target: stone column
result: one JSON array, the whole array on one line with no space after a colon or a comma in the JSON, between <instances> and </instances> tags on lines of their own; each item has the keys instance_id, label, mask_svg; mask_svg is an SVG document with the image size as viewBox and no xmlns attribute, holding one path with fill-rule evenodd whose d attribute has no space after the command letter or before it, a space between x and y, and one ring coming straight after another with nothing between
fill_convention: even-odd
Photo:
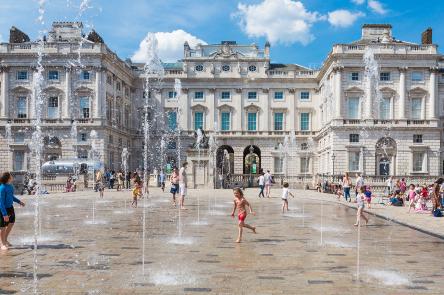
<instances>
[{"instance_id":1,"label":"stone column","mask_svg":"<svg viewBox=\"0 0 444 295\"><path fill-rule=\"evenodd\" d=\"M208 116L208 120L205 125L204 127L207 127L203 129L212 130L210 131L214 130L214 122L216 118L216 114L215 113L217 110L215 106L215 97L216 89L212 88L209 89L208 102L208 108L209 112Z\"/></svg>"},{"instance_id":2,"label":"stone column","mask_svg":"<svg viewBox=\"0 0 444 295\"><path fill-rule=\"evenodd\" d=\"M103 88L102 86L103 82L102 71L99 67L95 72L96 77L95 86L95 96L94 103L92 104L94 107L94 118L99 118L101 117L101 113L102 105L104 102L102 101L102 97L104 97Z\"/></svg>"},{"instance_id":3,"label":"stone column","mask_svg":"<svg viewBox=\"0 0 444 295\"><path fill-rule=\"evenodd\" d=\"M65 82L65 103L63 107L63 118L68 118L74 114L74 110L70 108L75 105L73 101L74 97L72 96L71 89L71 69L66 67L65 72L66 77Z\"/></svg>"},{"instance_id":4,"label":"stone column","mask_svg":"<svg viewBox=\"0 0 444 295\"><path fill-rule=\"evenodd\" d=\"M180 111L180 121L179 119L180 129L183 130L188 131L189 129L188 120L191 119L192 113L189 107L188 102L189 101L188 96L188 89L182 89L182 93L181 97L178 97L178 104Z\"/></svg>"},{"instance_id":5,"label":"stone column","mask_svg":"<svg viewBox=\"0 0 444 295\"><path fill-rule=\"evenodd\" d=\"M289 90L288 101L288 112L286 115L286 120L285 120L287 128L283 130L287 130L293 132L295 129L296 131L295 120L296 115L295 112L295 106L296 100L295 93L296 93L295 89L291 89Z\"/></svg>"},{"instance_id":6,"label":"stone column","mask_svg":"<svg viewBox=\"0 0 444 295\"><path fill-rule=\"evenodd\" d=\"M263 90L262 88L263 95L264 93L263 97L265 100L263 104L260 103L261 97L258 97L259 101L258 104L262 106L263 106L262 111L262 115L264 116L263 121L260 118L260 113L258 110L256 121L257 119L257 131L261 131L274 130L273 128L269 128L271 127L270 120L270 112L271 114L270 105L270 99L269 92L270 92L268 88L264 88ZM259 124L259 122L263 122L263 124Z\"/></svg>"},{"instance_id":7,"label":"stone column","mask_svg":"<svg viewBox=\"0 0 444 295\"><path fill-rule=\"evenodd\" d=\"M437 117L437 110L438 106L437 97L436 92L437 94L437 82L436 75L437 69L433 67L430 71L429 92L429 116L427 116L431 119L436 119Z\"/></svg>"},{"instance_id":8,"label":"stone column","mask_svg":"<svg viewBox=\"0 0 444 295\"><path fill-rule=\"evenodd\" d=\"M1 95L1 102L0 100L1 110L0 117L5 118L9 117L8 113L9 103L9 97L8 92L9 94L8 78L9 80L8 70L5 66L0 69L2 71L1 80L1 91L0 89Z\"/></svg>"},{"instance_id":9,"label":"stone column","mask_svg":"<svg viewBox=\"0 0 444 295\"><path fill-rule=\"evenodd\" d=\"M399 115L399 119L406 119L406 80L405 76L407 68L403 67L404 68L399 68L400 75L399 92L400 101L399 104L399 109L398 113Z\"/></svg>"},{"instance_id":10,"label":"stone column","mask_svg":"<svg viewBox=\"0 0 444 295\"><path fill-rule=\"evenodd\" d=\"M334 69L335 73L335 112L336 112L335 116L338 120L342 118L342 96L343 98L342 91L342 67L337 67Z\"/></svg>"},{"instance_id":11,"label":"stone column","mask_svg":"<svg viewBox=\"0 0 444 295\"><path fill-rule=\"evenodd\" d=\"M395 99L393 94L390 98L390 119L393 120L395 119L394 111L394 107Z\"/></svg>"},{"instance_id":12,"label":"stone column","mask_svg":"<svg viewBox=\"0 0 444 295\"><path fill-rule=\"evenodd\" d=\"M236 92L236 96L241 96L235 98L236 104L234 111L234 115L232 116L233 124L233 129L236 131L242 131L245 127L244 123L245 111L243 107L244 105L243 100L244 102L243 92L241 88L238 88L234 91Z\"/></svg>"}]
</instances>

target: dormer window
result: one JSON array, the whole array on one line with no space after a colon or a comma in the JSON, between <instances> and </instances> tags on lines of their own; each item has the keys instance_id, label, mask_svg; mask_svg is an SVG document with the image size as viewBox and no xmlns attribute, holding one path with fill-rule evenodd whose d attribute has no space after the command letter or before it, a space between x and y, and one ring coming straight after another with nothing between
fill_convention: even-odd
<instances>
[{"instance_id":1,"label":"dormer window","mask_svg":"<svg viewBox=\"0 0 444 295\"><path fill-rule=\"evenodd\" d=\"M248 68L250 72L256 72L257 68L255 65L250 65Z\"/></svg>"},{"instance_id":2,"label":"dormer window","mask_svg":"<svg viewBox=\"0 0 444 295\"><path fill-rule=\"evenodd\" d=\"M223 65L222 68L223 71L226 72L230 71L230 66L228 65Z\"/></svg>"},{"instance_id":3,"label":"dormer window","mask_svg":"<svg viewBox=\"0 0 444 295\"><path fill-rule=\"evenodd\" d=\"M197 65L196 64L195 69L197 72L202 72L204 68L203 65Z\"/></svg>"}]
</instances>

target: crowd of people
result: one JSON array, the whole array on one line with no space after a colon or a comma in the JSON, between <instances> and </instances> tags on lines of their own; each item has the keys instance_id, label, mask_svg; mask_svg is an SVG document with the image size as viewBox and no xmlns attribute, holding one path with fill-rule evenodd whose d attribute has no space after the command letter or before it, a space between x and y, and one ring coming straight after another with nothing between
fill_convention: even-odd
<instances>
[{"instance_id":1,"label":"crowd of people","mask_svg":"<svg viewBox=\"0 0 444 295\"><path fill-rule=\"evenodd\" d=\"M379 194L381 203L387 205L401 207L408 206L408 212L429 213L441 218L442 214L444 191L444 178L437 179L433 184L408 184L405 178L395 179L392 175L386 180L384 189ZM358 173L355 183L346 172L339 183L333 184L325 180L317 185L317 190L321 192L330 192L335 194L338 200L344 199L347 203L355 201L361 207L366 205L370 210L372 202L372 198L374 194L370 185L365 183L364 177Z\"/></svg>"}]
</instances>

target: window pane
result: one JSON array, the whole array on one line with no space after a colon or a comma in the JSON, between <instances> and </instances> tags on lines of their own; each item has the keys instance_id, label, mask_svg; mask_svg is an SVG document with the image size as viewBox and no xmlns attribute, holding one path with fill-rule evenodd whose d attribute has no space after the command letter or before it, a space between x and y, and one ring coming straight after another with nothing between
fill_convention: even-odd
<instances>
[{"instance_id":1,"label":"window pane","mask_svg":"<svg viewBox=\"0 0 444 295\"><path fill-rule=\"evenodd\" d=\"M17 118L26 118L27 116L27 108L26 103L27 105L27 101L26 97L19 97L17 101Z\"/></svg>"},{"instance_id":2,"label":"window pane","mask_svg":"<svg viewBox=\"0 0 444 295\"><path fill-rule=\"evenodd\" d=\"M90 78L90 73L87 71L83 71L82 76L83 79L85 80L89 80Z\"/></svg>"},{"instance_id":3,"label":"window pane","mask_svg":"<svg viewBox=\"0 0 444 295\"><path fill-rule=\"evenodd\" d=\"M221 130L224 131L229 131L230 129L230 113L228 112L222 112L221 115Z\"/></svg>"},{"instance_id":4,"label":"window pane","mask_svg":"<svg viewBox=\"0 0 444 295\"><path fill-rule=\"evenodd\" d=\"M283 113L275 113L274 116L274 129L278 131L283 130Z\"/></svg>"},{"instance_id":5,"label":"window pane","mask_svg":"<svg viewBox=\"0 0 444 295\"><path fill-rule=\"evenodd\" d=\"M257 113L248 113L248 130L251 131L255 131L256 129L256 119Z\"/></svg>"},{"instance_id":6,"label":"window pane","mask_svg":"<svg viewBox=\"0 0 444 295\"><path fill-rule=\"evenodd\" d=\"M359 98L349 98L347 102L348 112L348 118L351 119L358 119L359 117Z\"/></svg>"},{"instance_id":7,"label":"window pane","mask_svg":"<svg viewBox=\"0 0 444 295\"><path fill-rule=\"evenodd\" d=\"M390 72L381 72L380 75L380 81L390 81Z\"/></svg>"},{"instance_id":8,"label":"window pane","mask_svg":"<svg viewBox=\"0 0 444 295\"><path fill-rule=\"evenodd\" d=\"M28 78L27 71L18 71L17 74L17 80L27 80Z\"/></svg>"},{"instance_id":9,"label":"window pane","mask_svg":"<svg viewBox=\"0 0 444 295\"><path fill-rule=\"evenodd\" d=\"M199 128L203 129L203 113L201 112L196 112L195 115L195 130L199 129Z\"/></svg>"},{"instance_id":10,"label":"window pane","mask_svg":"<svg viewBox=\"0 0 444 295\"><path fill-rule=\"evenodd\" d=\"M277 91L279 92L275 92L274 95L274 99L278 100L282 100L284 97L284 95L282 91Z\"/></svg>"},{"instance_id":11,"label":"window pane","mask_svg":"<svg viewBox=\"0 0 444 295\"><path fill-rule=\"evenodd\" d=\"M309 131L309 113L301 113L300 116L300 121L301 131Z\"/></svg>"},{"instance_id":12,"label":"window pane","mask_svg":"<svg viewBox=\"0 0 444 295\"><path fill-rule=\"evenodd\" d=\"M360 153L358 152L349 152L349 171L358 171L359 169L359 157Z\"/></svg>"},{"instance_id":13,"label":"window pane","mask_svg":"<svg viewBox=\"0 0 444 295\"><path fill-rule=\"evenodd\" d=\"M256 99L257 97L257 92L248 92L248 99Z\"/></svg>"},{"instance_id":14,"label":"window pane","mask_svg":"<svg viewBox=\"0 0 444 295\"><path fill-rule=\"evenodd\" d=\"M221 99L230 99L230 92L225 91L221 93Z\"/></svg>"},{"instance_id":15,"label":"window pane","mask_svg":"<svg viewBox=\"0 0 444 295\"><path fill-rule=\"evenodd\" d=\"M283 163L284 159L279 157L275 157L274 160L274 173L282 173L283 171Z\"/></svg>"},{"instance_id":16,"label":"window pane","mask_svg":"<svg viewBox=\"0 0 444 295\"><path fill-rule=\"evenodd\" d=\"M424 153L422 152L418 152L413 154L413 171L416 172L421 172L423 171Z\"/></svg>"},{"instance_id":17,"label":"window pane","mask_svg":"<svg viewBox=\"0 0 444 295\"><path fill-rule=\"evenodd\" d=\"M421 98L413 98L411 101L411 113L412 119L421 119L422 107L422 102Z\"/></svg>"},{"instance_id":18,"label":"window pane","mask_svg":"<svg viewBox=\"0 0 444 295\"><path fill-rule=\"evenodd\" d=\"M169 91L168 94L168 98L171 99L175 99L177 95L178 94L174 91Z\"/></svg>"},{"instance_id":19,"label":"window pane","mask_svg":"<svg viewBox=\"0 0 444 295\"><path fill-rule=\"evenodd\" d=\"M203 99L204 97L204 93L201 91L197 91L199 92L195 92L195 99Z\"/></svg>"},{"instance_id":20,"label":"window pane","mask_svg":"<svg viewBox=\"0 0 444 295\"><path fill-rule=\"evenodd\" d=\"M351 74L351 80L354 81L359 81L359 74L358 72L354 72L352 73Z\"/></svg>"},{"instance_id":21,"label":"window pane","mask_svg":"<svg viewBox=\"0 0 444 295\"><path fill-rule=\"evenodd\" d=\"M80 114L81 118L89 118L90 114L89 115L90 110L89 105L89 97L81 97L80 100Z\"/></svg>"},{"instance_id":22,"label":"window pane","mask_svg":"<svg viewBox=\"0 0 444 295\"><path fill-rule=\"evenodd\" d=\"M175 111L172 111L168 112L168 126L170 130L176 130L177 124L177 113Z\"/></svg>"},{"instance_id":23,"label":"window pane","mask_svg":"<svg viewBox=\"0 0 444 295\"><path fill-rule=\"evenodd\" d=\"M301 100L306 100L310 99L310 93L308 92L301 92L300 97Z\"/></svg>"},{"instance_id":24,"label":"window pane","mask_svg":"<svg viewBox=\"0 0 444 295\"><path fill-rule=\"evenodd\" d=\"M423 72L412 72L412 81L423 81Z\"/></svg>"},{"instance_id":25,"label":"window pane","mask_svg":"<svg viewBox=\"0 0 444 295\"><path fill-rule=\"evenodd\" d=\"M390 118L390 98L382 98L380 102L380 119L386 120Z\"/></svg>"},{"instance_id":26,"label":"window pane","mask_svg":"<svg viewBox=\"0 0 444 295\"><path fill-rule=\"evenodd\" d=\"M14 155L13 170L16 171L24 170L24 152L22 151L14 151Z\"/></svg>"},{"instance_id":27,"label":"window pane","mask_svg":"<svg viewBox=\"0 0 444 295\"><path fill-rule=\"evenodd\" d=\"M48 79L51 80L58 80L59 78L58 71L49 71L48 74Z\"/></svg>"},{"instance_id":28,"label":"window pane","mask_svg":"<svg viewBox=\"0 0 444 295\"><path fill-rule=\"evenodd\" d=\"M309 172L309 168L310 158L302 157L304 158L300 158L300 172L303 173L307 173Z\"/></svg>"},{"instance_id":29,"label":"window pane","mask_svg":"<svg viewBox=\"0 0 444 295\"><path fill-rule=\"evenodd\" d=\"M49 97L48 100L48 117L49 119L53 119L58 117L58 97Z\"/></svg>"}]
</instances>

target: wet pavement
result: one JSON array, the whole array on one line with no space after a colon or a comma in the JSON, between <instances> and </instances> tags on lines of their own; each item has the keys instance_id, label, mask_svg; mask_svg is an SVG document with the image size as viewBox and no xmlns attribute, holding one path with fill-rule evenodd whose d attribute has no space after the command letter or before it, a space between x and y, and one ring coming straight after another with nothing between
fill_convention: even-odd
<instances>
[{"instance_id":1,"label":"wet pavement","mask_svg":"<svg viewBox=\"0 0 444 295\"><path fill-rule=\"evenodd\" d=\"M296 191L296 199L290 199L290 213L282 214L278 189L274 191L271 199L258 199L255 190L246 190L246 196L258 214L247 216L247 223L257 226L257 235L245 230L243 243L236 245L237 221L229 217L232 207L232 191L190 190L186 210L181 212L182 236L178 234L179 211L170 205L170 194L152 188L152 195L145 203L146 239L143 243L143 200L136 210L130 207L130 192L105 192L105 199L99 199L98 194L81 192L49 195L42 198L38 256L38 279L37 289L39 294L300 294L442 294L444 277L444 240L420 232L384 219L372 216L369 225L360 228L360 239L358 243L358 229L354 226L356 210L342 205L315 199L317 192ZM29 294L33 292L33 258L34 210L31 197L23 197L28 206L24 208L16 208L17 222L10 240L16 247L0 254L0 294ZM145 243L145 256L141 249Z\"/></svg>"}]
</instances>

